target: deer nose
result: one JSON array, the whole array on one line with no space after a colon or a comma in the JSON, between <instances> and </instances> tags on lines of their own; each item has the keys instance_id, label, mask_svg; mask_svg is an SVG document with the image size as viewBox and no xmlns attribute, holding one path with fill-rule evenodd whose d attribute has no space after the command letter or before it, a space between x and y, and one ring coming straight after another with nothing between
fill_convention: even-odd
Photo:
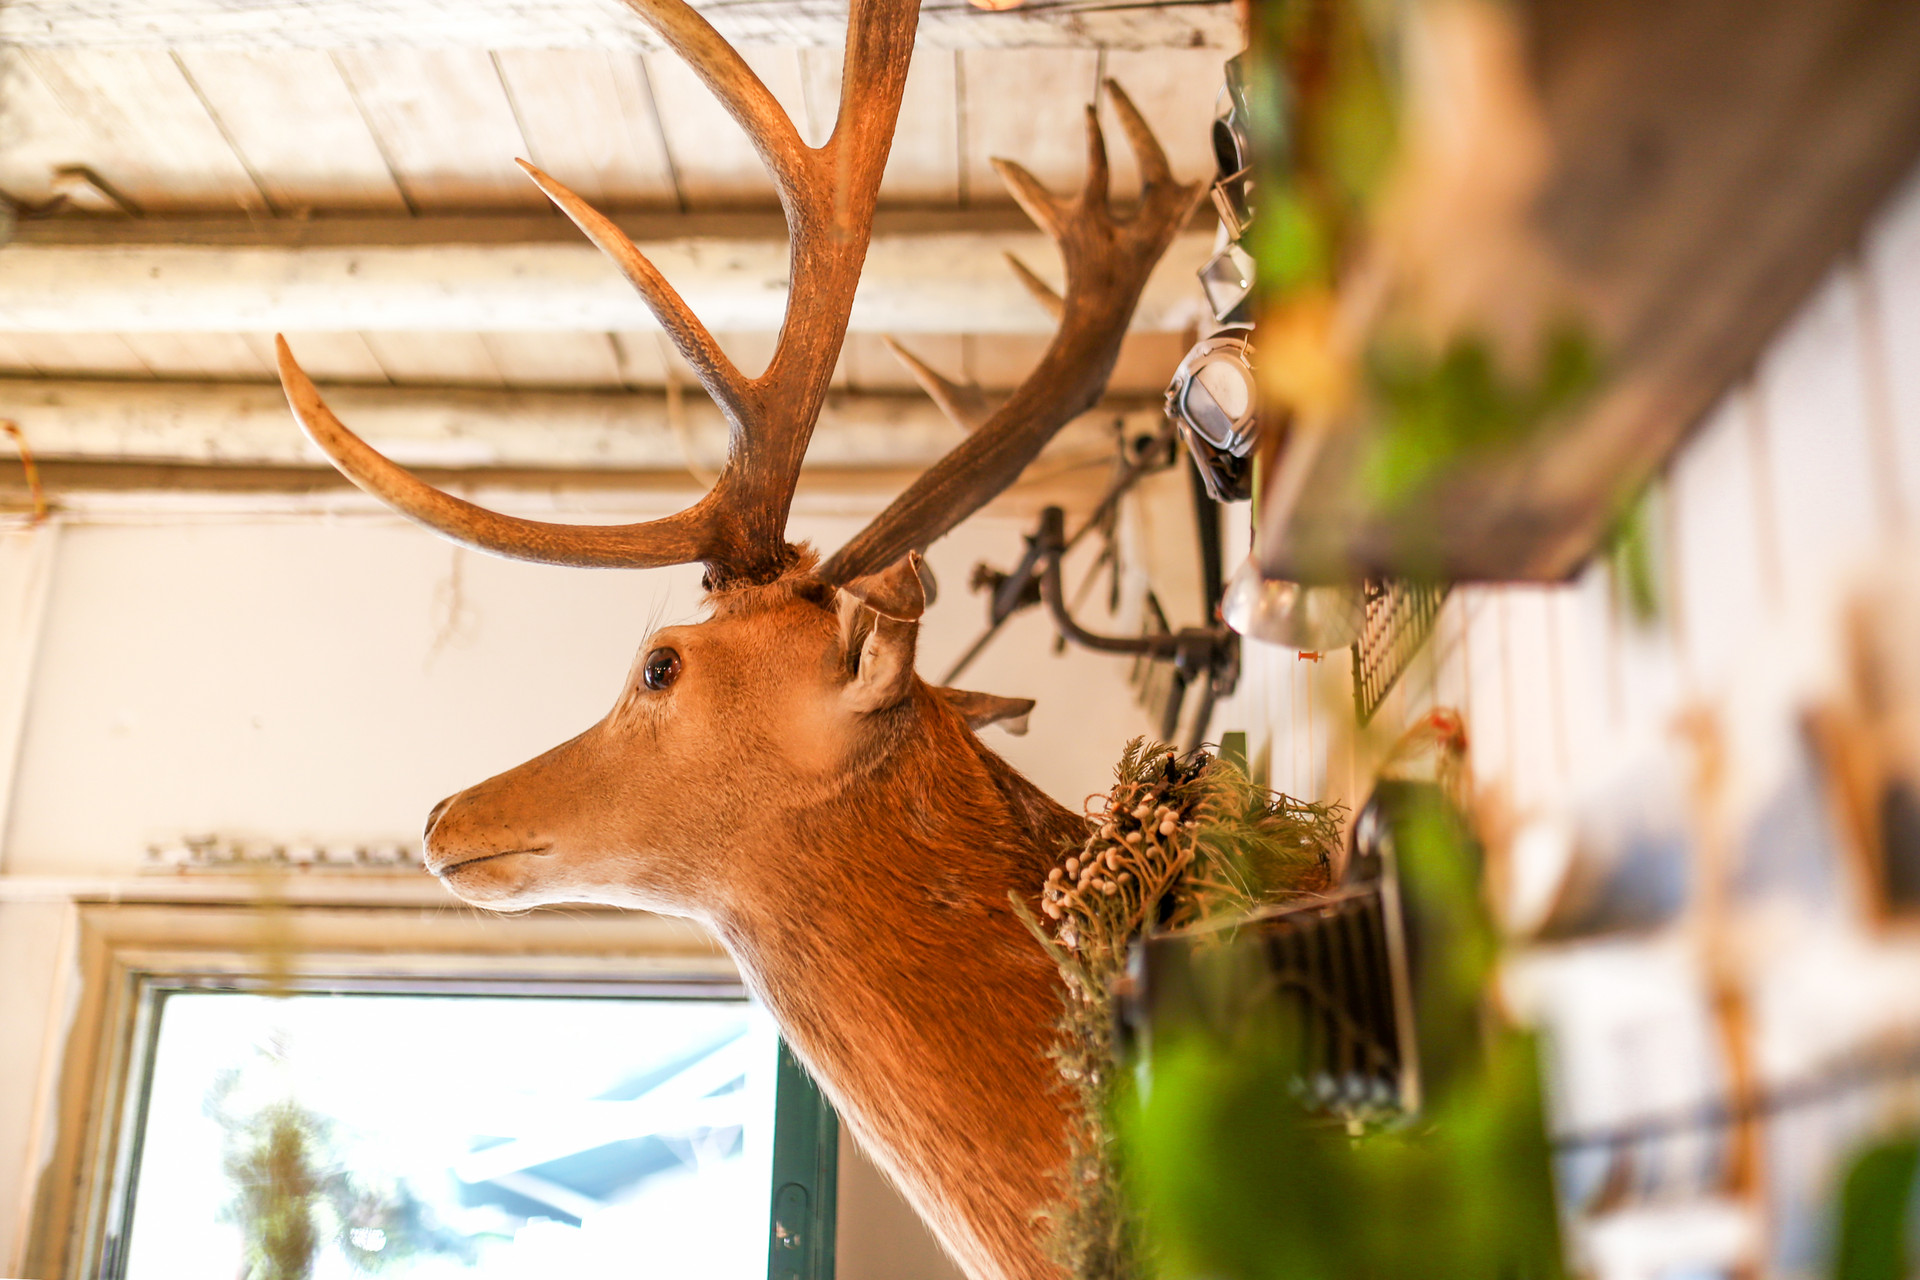
<instances>
[{"instance_id":1,"label":"deer nose","mask_svg":"<svg viewBox=\"0 0 1920 1280\"><path fill-rule=\"evenodd\" d=\"M428 816L425 825L424 834L429 840L439 820L447 809L458 796L449 796L434 805Z\"/></svg>"}]
</instances>

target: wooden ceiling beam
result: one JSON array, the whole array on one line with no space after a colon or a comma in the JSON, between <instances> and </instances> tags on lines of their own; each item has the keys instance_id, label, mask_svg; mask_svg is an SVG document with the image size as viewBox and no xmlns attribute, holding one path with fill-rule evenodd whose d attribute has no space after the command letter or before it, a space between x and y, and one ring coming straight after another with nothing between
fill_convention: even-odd
<instances>
[{"instance_id":1,"label":"wooden ceiling beam","mask_svg":"<svg viewBox=\"0 0 1920 1280\"><path fill-rule=\"evenodd\" d=\"M146 0L13 0L0 8L0 44L44 48L272 48L449 47L490 49L585 48L650 52L661 47L657 37L618 0L552 0L533 6L522 0L305 0L292 6L279 0L177 0L160 6ZM919 44L935 48L1073 47L1132 49L1216 47L1230 54L1242 46L1239 23L1230 0L1191 0L1165 5L1117 4L1109 0L1033 0L1019 8L988 12L958 0L925 0L919 20ZM694 0L722 36L736 46L838 47L844 40L846 0L785 0L747 4Z\"/></svg>"},{"instance_id":2,"label":"wooden ceiling beam","mask_svg":"<svg viewBox=\"0 0 1920 1280\"><path fill-rule=\"evenodd\" d=\"M441 468L519 468L710 473L726 456L726 424L704 394L688 393L676 411L662 392L514 392L482 389L345 385L327 387L328 400L340 417L383 453L407 465ZM272 384L0 378L0 417L16 420L39 459L270 467L315 465L324 461L299 433L279 387ZM830 396L813 436L807 464L820 469L910 471L928 465L961 441L963 433L921 395L861 394ZM1055 446L1059 455L1102 457L1111 450L1110 423L1123 417L1134 431L1153 429L1161 413L1157 406L1122 401L1109 404L1065 430Z\"/></svg>"},{"instance_id":3,"label":"wooden ceiling beam","mask_svg":"<svg viewBox=\"0 0 1920 1280\"><path fill-rule=\"evenodd\" d=\"M122 218L26 220L0 254L0 332L541 331L630 331L656 328L649 312L610 263L558 217L496 217L286 219ZM1055 323L1003 261L1010 252L1037 266L1057 261L1052 242L1005 211L891 214L879 220L850 325L853 332L905 333L1050 334ZM633 215L630 233L712 331L769 332L779 329L786 302L787 242L777 217L742 215ZM1148 287L1132 326L1135 331L1179 332L1199 319L1200 295L1192 274L1211 252L1211 232L1195 229L1176 241Z\"/></svg>"}]
</instances>

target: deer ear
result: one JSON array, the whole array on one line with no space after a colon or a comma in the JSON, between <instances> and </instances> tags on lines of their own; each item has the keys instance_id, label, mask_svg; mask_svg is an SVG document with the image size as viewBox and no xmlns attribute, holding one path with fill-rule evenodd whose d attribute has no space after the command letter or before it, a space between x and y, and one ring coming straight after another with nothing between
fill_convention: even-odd
<instances>
[{"instance_id":1,"label":"deer ear","mask_svg":"<svg viewBox=\"0 0 1920 1280\"><path fill-rule=\"evenodd\" d=\"M917 551L909 553L881 572L854 579L840 589L883 617L904 622L918 621L935 596L934 578Z\"/></svg>"},{"instance_id":2,"label":"deer ear","mask_svg":"<svg viewBox=\"0 0 1920 1280\"><path fill-rule=\"evenodd\" d=\"M978 692L942 687L937 690L951 708L963 718L971 729L977 730L996 724L1012 736L1023 736L1028 730L1028 718L1036 704L1034 700L1010 698Z\"/></svg>"},{"instance_id":3,"label":"deer ear","mask_svg":"<svg viewBox=\"0 0 1920 1280\"><path fill-rule=\"evenodd\" d=\"M909 697L913 680L918 622L898 620L856 605L872 620L860 644L858 667L842 694L846 706L854 712L864 714L883 710L901 703Z\"/></svg>"}]
</instances>

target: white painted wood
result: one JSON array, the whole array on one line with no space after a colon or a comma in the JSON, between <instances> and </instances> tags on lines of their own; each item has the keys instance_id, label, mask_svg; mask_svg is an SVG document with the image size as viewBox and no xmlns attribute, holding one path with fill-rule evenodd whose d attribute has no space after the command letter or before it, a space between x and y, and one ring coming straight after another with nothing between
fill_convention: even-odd
<instances>
[{"instance_id":1,"label":"white painted wood","mask_svg":"<svg viewBox=\"0 0 1920 1280\"><path fill-rule=\"evenodd\" d=\"M292 6L269 0L175 0L163 6L139 0L14 0L0 12L0 43L45 47L211 47L300 48L387 47L659 49L657 37L617 0L468 0L307 0ZM1204 43L1231 52L1243 43L1232 4L1222 2L1161 8L1052 3L989 13L965 4L929 3L920 10L920 45L941 49L1065 45L1177 50ZM843 45L846 10L843 0L785 0L776 6L713 2L696 5L726 38L738 45Z\"/></svg>"},{"instance_id":2,"label":"white painted wood","mask_svg":"<svg viewBox=\"0 0 1920 1280\"><path fill-rule=\"evenodd\" d=\"M1878 409L1887 415L1893 449L1895 473L1905 522L1910 529L1920 523L1920 174L1914 176L1886 210L1867 241L1862 261L1878 323L1875 340L1883 400Z\"/></svg>"},{"instance_id":3,"label":"white painted wood","mask_svg":"<svg viewBox=\"0 0 1920 1280\"><path fill-rule=\"evenodd\" d=\"M590 50L503 50L495 58L530 151L527 158L595 205L623 207L653 206L674 207L678 198L666 149L655 113L651 87L641 60L631 53Z\"/></svg>"},{"instance_id":4,"label":"white painted wood","mask_svg":"<svg viewBox=\"0 0 1920 1280\"><path fill-rule=\"evenodd\" d=\"M605 333L564 333L538 332L481 334L492 364L507 386L587 388L616 388L623 385L620 366Z\"/></svg>"},{"instance_id":5,"label":"white painted wood","mask_svg":"<svg viewBox=\"0 0 1920 1280\"><path fill-rule=\"evenodd\" d=\"M80 248L16 244L0 250L0 330L13 333L253 332L278 330L496 332L652 330L651 314L622 278L590 244L555 243L347 248ZM1051 335L1055 323L1018 282L1001 257L1011 249L1043 272L1056 272L1054 247L1041 233L962 232L879 236L872 244L850 325L859 331ZM717 332L773 332L779 328L786 301L787 247L781 240L681 240L642 246L706 324ZM1133 321L1136 330L1178 333L1199 304L1192 274L1211 249L1208 235L1189 232L1178 239L1148 284Z\"/></svg>"},{"instance_id":6,"label":"white painted wood","mask_svg":"<svg viewBox=\"0 0 1920 1280\"><path fill-rule=\"evenodd\" d=\"M65 51L22 54L9 81L28 75L40 82L16 98L9 83L9 127L62 138L73 149L64 154L32 148L55 165L86 164L144 211L195 210L266 212L264 197L186 77L166 51ZM51 108L65 115L65 124L41 124L32 117Z\"/></svg>"},{"instance_id":7,"label":"white painted wood","mask_svg":"<svg viewBox=\"0 0 1920 1280\"><path fill-rule=\"evenodd\" d=\"M30 699L61 529L55 521L31 528L0 529L0 832L6 829L19 768L20 743ZM0 870L5 870L4 849L0 849Z\"/></svg>"},{"instance_id":8,"label":"white painted wood","mask_svg":"<svg viewBox=\"0 0 1920 1280\"><path fill-rule=\"evenodd\" d=\"M1676 459L1668 478L1675 515L1674 560L1677 580L1668 598L1683 640L1687 685L1704 694L1718 693L1734 675L1736 659L1766 621L1768 605L1762 572L1761 519L1745 405L1737 394L1725 398Z\"/></svg>"},{"instance_id":9,"label":"white painted wood","mask_svg":"<svg viewBox=\"0 0 1920 1280\"><path fill-rule=\"evenodd\" d=\"M1105 74L1116 81L1144 115L1156 125L1157 135L1177 177L1183 181L1210 180L1217 168L1209 139L1216 103L1224 88L1224 61L1232 52L1216 49L1188 49L1141 52L1110 51L1105 58ZM1101 117L1111 162L1113 190L1128 195L1138 189L1138 168L1111 108L1103 97Z\"/></svg>"},{"instance_id":10,"label":"white painted wood","mask_svg":"<svg viewBox=\"0 0 1920 1280\"><path fill-rule=\"evenodd\" d=\"M672 53L647 54L643 59L679 188L690 209L765 206L775 199L774 185L741 128L717 101L689 66ZM801 75L799 51L790 49L746 49L741 55L803 132L807 129L807 102Z\"/></svg>"},{"instance_id":11,"label":"white painted wood","mask_svg":"<svg viewBox=\"0 0 1920 1280\"><path fill-rule=\"evenodd\" d=\"M1093 100L1098 55L1084 50L1035 49L1014 51L967 51L959 55L967 103L965 168L968 188L973 203L1006 201L1005 188L989 163L994 156L1018 161L1059 194L1078 191L1085 169L1084 105ZM1045 273L1052 272L1051 256L1044 263L1028 262ZM1157 130L1166 130L1168 122L1148 117Z\"/></svg>"},{"instance_id":12,"label":"white painted wood","mask_svg":"<svg viewBox=\"0 0 1920 1280\"><path fill-rule=\"evenodd\" d=\"M1618 664L1619 726L1623 741L1636 744L1666 733L1686 691L1678 641L1678 623L1669 588L1673 583L1670 507L1664 478L1653 485L1644 499L1650 559L1658 590L1658 605L1652 617L1637 617L1619 573L1609 571L1606 584L1615 659Z\"/></svg>"},{"instance_id":13,"label":"white painted wood","mask_svg":"<svg viewBox=\"0 0 1920 1280\"><path fill-rule=\"evenodd\" d=\"M287 330L284 334L289 343L299 352L302 366L312 377L323 382L331 380L377 383L389 381L387 373L362 336L356 332ZM277 358L272 334L253 333L244 337L266 369L273 370Z\"/></svg>"},{"instance_id":14,"label":"white painted wood","mask_svg":"<svg viewBox=\"0 0 1920 1280\"><path fill-rule=\"evenodd\" d=\"M399 461L416 464L680 469L685 458L663 394L655 392L511 392L445 388L327 387L328 402L349 426ZM323 461L300 434L274 384L96 382L0 379L0 400L42 457L275 464ZM924 466L958 443L963 436L924 396L846 394L828 398L807 456L812 466L895 468ZM1157 408L1095 411L1064 430L1054 445L1055 455L1103 457L1111 446L1108 425L1118 411L1138 429L1150 429ZM725 457L726 426L711 402L695 387L683 397L682 413L688 432L704 456Z\"/></svg>"},{"instance_id":15,"label":"white painted wood","mask_svg":"<svg viewBox=\"0 0 1920 1280\"><path fill-rule=\"evenodd\" d=\"M480 49L349 49L332 54L409 202L419 210L463 206L545 208L548 202L512 161L529 150L491 56Z\"/></svg>"},{"instance_id":16,"label":"white painted wood","mask_svg":"<svg viewBox=\"0 0 1920 1280\"><path fill-rule=\"evenodd\" d=\"M364 332L359 335L392 382L403 383L504 388L505 380L482 333L421 332L403 329Z\"/></svg>"},{"instance_id":17,"label":"white painted wood","mask_svg":"<svg viewBox=\"0 0 1920 1280\"><path fill-rule=\"evenodd\" d=\"M121 335L109 332L77 333L57 333L23 332L9 335L10 357L25 362L18 365L8 364L11 369L29 370L51 375L81 373L147 376L152 372Z\"/></svg>"},{"instance_id":18,"label":"white painted wood","mask_svg":"<svg viewBox=\"0 0 1920 1280\"><path fill-rule=\"evenodd\" d=\"M955 204L959 197L958 112L954 55L943 51L921 50L910 67L879 195L883 204ZM837 115L841 81L842 49L824 47L800 50L798 63L805 111L800 123L802 135L813 145L821 145L829 135Z\"/></svg>"},{"instance_id":19,"label":"white painted wood","mask_svg":"<svg viewBox=\"0 0 1920 1280\"><path fill-rule=\"evenodd\" d=\"M153 375L168 378L244 379L264 379L272 376L273 367L242 335L214 333L174 333L153 332L119 335Z\"/></svg>"},{"instance_id":20,"label":"white painted wood","mask_svg":"<svg viewBox=\"0 0 1920 1280\"><path fill-rule=\"evenodd\" d=\"M1756 390L1763 421L1785 601L1790 612L1824 607L1833 589L1875 538L1890 525L1891 513L1879 511L1858 336L1859 309L1850 277L1835 271L1772 348L1757 371Z\"/></svg>"},{"instance_id":21,"label":"white painted wood","mask_svg":"<svg viewBox=\"0 0 1920 1280\"><path fill-rule=\"evenodd\" d=\"M1551 624L1553 600L1564 588L1515 585L1501 592L1505 615L1505 682L1508 724L1512 737L1510 776L1513 801L1520 812L1533 812L1547 807L1563 793L1567 780L1563 716L1560 706L1560 661Z\"/></svg>"},{"instance_id":22,"label":"white painted wood","mask_svg":"<svg viewBox=\"0 0 1920 1280\"><path fill-rule=\"evenodd\" d=\"M1465 698L1463 707L1476 782L1480 787L1497 787L1511 797L1512 727L1509 712L1505 606L1500 587L1463 587L1455 590L1462 598L1463 648Z\"/></svg>"},{"instance_id":23,"label":"white painted wood","mask_svg":"<svg viewBox=\"0 0 1920 1280\"><path fill-rule=\"evenodd\" d=\"M270 54L217 50L195 50L181 53L179 63L275 209L284 212L306 208L353 209L405 213L406 205L386 162L334 60L319 50L289 50Z\"/></svg>"}]
</instances>

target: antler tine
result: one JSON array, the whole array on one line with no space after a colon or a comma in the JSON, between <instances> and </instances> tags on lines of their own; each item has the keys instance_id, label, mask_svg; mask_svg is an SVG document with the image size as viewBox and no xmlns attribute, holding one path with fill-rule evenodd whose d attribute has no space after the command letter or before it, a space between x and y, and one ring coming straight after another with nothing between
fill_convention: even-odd
<instances>
[{"instance_id":1,"label":"antler tine","mask_svg":"<svg viewBox=\"0 0 1920 1280\"><path fill-rule=\"evenodd\" d=\"M1023 285L1040 305L1057 321L1063 317L1064 303L1059 294L1009 250L1003 255Z\"/></svg>"},{"instance_id":2,"label":"antler tine","mask_svg":"<svg viewBox=\"0 0 1920 1280\"><path fill-rule=\"evenodd\" d=\"M982 425L992 414L985 396L978 385L957 383L945 377L915 356L890 336L882 336L882 342L911 375L947 418L963 430L970 432Z\"/></svg>"},{"instance_id":3,"label":"antler tine","mask_svg":"<svg viewBox=\"0 0 1920 1280\"><path fill-rule=\"evenodd\" d=\"M784 110L738 52L686 0L625 0L689 66L739 124L777 181L784 202L789 190L804 184L807 148Z\"/></svg>"},{"instance_id":4,"label":"antler tine","mask_svg":"<svg viewBox=\"0 0 1920 1280\"><path fill-rule=\"evenodd\" d=\"M536 166L523 159L516 162L564 214L609 257L638 292L730 422L742 422L748 412L746 380L669 282L613 222L591 207L586 201Z\"/></svg>"},{"instance_id":5,"label":"antler tine","mask_svg":"<svg viewBox=\"0 0 1920 1280\"><path fill-rule=\"evenodd\" d=\"M1085 109L1088 154L1086 172L1080 197L1082 204L1103 207L1108 203L1110 191L1110 172L1104 136L1095 104L1088 104Z\"/></svg>"},{"instance_id":6,"label":"antler tine","mask_svg":"<svg viewBox=\"0 0 1920 1280\"><path fill-rule=\"evenodd\" d=\"M925 473L817 571L824 580L837 584L878 571L909 551L921 551L1014 482L1064 424L1099 403L1134 309L1150 273L1186 220L1201 191L1200 184L1178 185L1151 131L1117 84L1107 81L1116 111L1138 157L1145 187L1140 210L1122 222L1109 204L1106 153L1097 121L1090 117L1088 175L1079 198L1069 203L1056 200L1029 172L1009 161L993 162L1018 202L1056 240L1065 263L1066 294L1060 305L1060 326L1036 368L991 418ZM1024 282L1032 274L1015 264Z\"/></svg>"},{"instance_id":7,"label":"antler tine","mask_svg":"<svg viewBox=\"0 0 1920 1280\"><path fill-rule=\"evenodd\" d=\"M1122 128L1135 155L1145 192L1177 185L1165 152L1148 124L1135 105L1117 82L1109 77L1104 83Z\"/></svg>"},{"instance_id":8,"label":"antler tine","mask_svg":"<svg viewBox=\"0 0 1920 1280\"><path fill-rule=\"evenodd\" d=\"M711 498L666 519L621 526L582 526L553 524L500 515L440 491L385 458L339 421L294 358L283 336L275 335L279 373L292 410L310 439L361 489L409 517L466 546L517 559L576 567L655 567L701 560L713 553L716 537L709 513Z\"/></svg>"},{"instance_id":9,"label":"antler tine","mask_svg":"<svg viewBox=\"0 0 1920 1280\"><path fill-rule=\"evenodd\" d=\"M991 157L990 163L1016 202L1032 220L1057 241L1062 237L1066 215L1056 199L1032 173L1017 163L1000 157Z\"/></svg>"}]
</instances>

